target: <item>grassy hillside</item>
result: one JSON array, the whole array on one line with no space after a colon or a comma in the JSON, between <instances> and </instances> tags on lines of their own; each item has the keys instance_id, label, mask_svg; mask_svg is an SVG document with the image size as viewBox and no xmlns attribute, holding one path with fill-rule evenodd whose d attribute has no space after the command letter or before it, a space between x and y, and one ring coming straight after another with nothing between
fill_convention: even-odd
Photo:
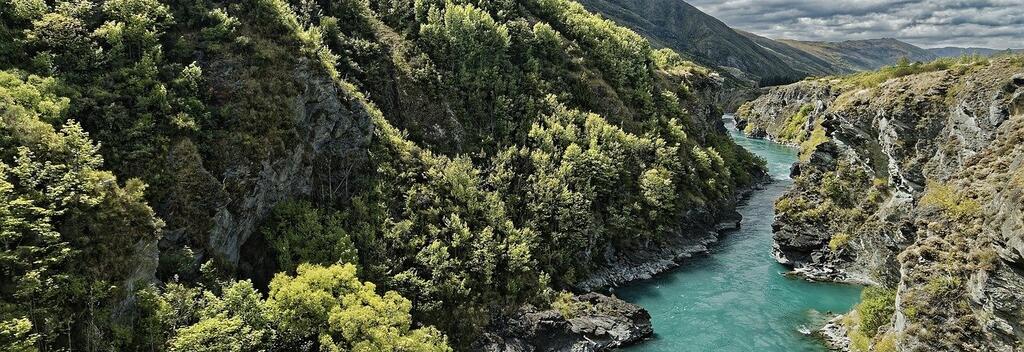
<instances>
[{"instance_id":1,"label":"grassy hillside","mask_svg":"<svg viewBox=\"0 0 1024 352\"><path fill-rule=\"evenodd\" d=\"M751 33L737 30L737 32L750 39L759 45L780 57L789 65L795 69L808 75L815 76L846 73L852 73L849 69L843 67L829 57L822 57L810 52L780 41L764 37Z\"/></svg>"},{"instance_id":2,"label":"grassy hillside","mask_svg":"<svg viewBox=\"0 0 1024 352\"><path fill-rule=\"evenodd\" d=\"M983 56L993 56L1020 53L1024 52L1024 49L1001 49L1003 50L989 48L967 47L943 47L939 48L930 48L926 49L934 55L938 57L954 57L978 55Z\"/></svg>"},{"instance_id":3,"label":"grassy hillside","mask_svg":"<svg viewBox=\"0 0 1024 352\"><path fill-rule=\"evenodd\" d=\"M938 58L929 51L895 39L887 38L886 39L854 40L835 42L822 42L787 40L778 40L780 42L809 53L817 57L832 63L839 71L832 73L843 73L843 71L868 71L894 64L903 57L911 61L927 62Z\"/></svg>"}]
</instances>

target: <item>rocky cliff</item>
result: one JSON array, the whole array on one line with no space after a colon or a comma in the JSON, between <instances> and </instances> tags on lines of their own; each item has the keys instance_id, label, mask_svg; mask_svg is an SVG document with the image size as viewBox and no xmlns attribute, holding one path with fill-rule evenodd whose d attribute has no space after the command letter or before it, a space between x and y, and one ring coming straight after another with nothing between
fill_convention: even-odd
<instances>
[{"instance_id":1,"label":"rocky cliff","mask_svg":"<svg viewBox=\"0 0 1024 352\"><path fill-rule=\"evenodd\" d=\"M609 350L638 342L650 336L653 332L648 312L641 307L615 298L596 293L590 293L573 297L559 309L539 310L531 306L523 307L506 322L484 337L475 349L490 352L574 351L581 352Z\"/></svg>"},{"instance_id":2,"label":"rocky cliff","mask_svg":"<svg viewBox=\"0 0 1024 352\"><path fill-rule=\"evenodd\" d=\"M864 301L843 320L852 350L910 350L1017 351L1024 347L1024 225L1024 144L1024 58L1010 58L964 61L886 69L876 73L808 81L774 89L741 109L738 116L750 134L802 145L801 160L792 170L796 185L776 203L777 217L774 225L777 259L810 279L867 283L879 287L865 292Z\"/></svg>"}]
</instances>

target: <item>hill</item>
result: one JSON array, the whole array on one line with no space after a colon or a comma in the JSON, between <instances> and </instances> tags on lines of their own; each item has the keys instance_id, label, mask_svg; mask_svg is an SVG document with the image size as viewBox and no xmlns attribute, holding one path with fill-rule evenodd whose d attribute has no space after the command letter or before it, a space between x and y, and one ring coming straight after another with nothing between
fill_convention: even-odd
<instances>
[{"instance_id":1,"label":"hill","mask_svg":"<svg viewBox=\"0 0 1024 352\"><path fill-rule=\"evenodd\" d=\"M1024 52L1024 49L997 49L974 47L943 47L939 48L930 48L926 49L934 55L938 57L957 57L965 55L970 55L991 56L1003 54L1007 54L1020 53Z\"/></svg>"},{"instance_id":2,"label":"hill","mask_svg":"<svg viewBox=\"0 0 1024 352\"><path fill-rule=\"evenodd\" d=\"M839 71L833 73L842 73L842 70L855 71L864 71L873 70L896 63L900 59L904 57L912 61L920 61L924 62L933 60L938 57L926 50L905 42L890 38L882 39L854 40L835 42L825 42L786 40L778 40L780 42L813 55L829 62Z\"/></svg>"},{"instance_id":3,"label":"hill","mask_svg":"<svg viewBox=\"0 0 1024 352\"><path fill-rule=\"evenodd\" d=\"M930 61L940 56L928 50L892 38L830 42L804 41L768 38L732 28L684 1L667 0L638 1L634 0L582 0L581 3L589 9L637 32L650 40L653 45L670 48L694 61L719 70L724 76L741 81L732 89L748 89L754 86L768 86L795 82L806 77L852 73L858 71L873 70L892 64L905 57L913 61Z\"/></svg>"},{"instance_id":4,"label":"hill","mask_svg":"<svg viewBox=\"0 0 1024 352\"><path fill-rule=\"evenodd\" d=\"M621 25L628 27L649 39L656 46L671 48L693 61L731 73L738 78L748 80L762 86L790 83L805 77L808 73L799 71L785 62L783 56L778 55L756 43L749 38L735 31L724 23L683 1L673 0L656 0L646 1L624 0L583 0L579 1L590 10L599 13Z\"/></svg>"},{"instance_id":5,"label":"hill","mask_svg":"<svg viewBox=\"0 0 1024 352\"><path fill-rule=\"evenodd\" d=\"M763 162L734 144L722 125L720 111L706 99L720 88L716 75L667 49L654 50L642 37L565 0L368 2L358 1L81 0L72 2L4 1L0 15L0 267L0 351L73 350L102 351L465 351L523 307L551 309L545 320L579 318L584 310L551 308L586 306L642 318L647 314L609 298L571 295L585 282L615 284L632 276L602 274L619 268L637 278L657 273L733 214L738 192L764 180ZM602 329L575 330L557 335L565 350L599 340L621 344Z\"/></svg>"},{"instance_id":6,"label":"hill","mask_svg":"<svg viewBox=\"0 0 1024 352\"><path fill-rule=\"evenodd\" d=\"M808 51L800 49L792 45L776 40L764 37L748 32L737 30L735 31L750 39L762 47L770 51L781 58L789 65L796 70L811 76L827 75L852 72L853 71L840 65L828 55L820 56Z\"/></svg>"}]
</instances>

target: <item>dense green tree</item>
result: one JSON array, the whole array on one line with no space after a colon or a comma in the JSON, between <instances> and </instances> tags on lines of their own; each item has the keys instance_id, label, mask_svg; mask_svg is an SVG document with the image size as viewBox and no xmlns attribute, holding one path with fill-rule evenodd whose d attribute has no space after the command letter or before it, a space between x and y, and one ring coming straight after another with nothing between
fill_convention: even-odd
<instances>
[{"instance_id":1,"label":"dense green tree","mask_svg":"<svg viewBox=\"0 0 1024 352\"><path fill-rule=\"evenodd\" d=\"M434 62L448 77L451 82L452 92L460 96L461 108L465 110L462 122L474 139L483 138L485 143L492 144L507 138L515 126L511 103L517 82L511 73L512 69L508 52L511 40L506 26L497 22L486 12L471 5L454 5L448 2L448 6L431 8L427 21L420 29L420 35ZM477 142L468 142L472 145Z\"/></svg>"},{"instance_id":2,"label":"dense green tree","mask_svg":"<svg viewBox=\"0 0 1024 352\"><path fill-rule=\"evenodd\" d=\"M432 328L413 329L410 315L411 303L393 291L386 292L383 296L377 295L373 284L359 281L354 265L349 264L326 267L301 265L295 277L279 274L272 282L267 302L275 320L279 322L281 333L286 341L314 340L329 350L374 351L448 351L444 336Z\"/></svg>"},{"instance_id":3,"label":"dense green tree","mask_svg":"<svg viewBox=\"0 0 1024 352\"><path fill-rule=\"evenodd\" d=\"M67 107L67 100L54 94L59 86L54 80L25 75L17 72L0 72L0 100L6 108L2 110L0 134L3 147L0 159L0 223L4 224L0 237L3 247L0 268L4 274L0 284L0 321L28 319L40 345L53 347L77 345L93 348L101 347L103 335L111 333L111 303L125 299L130 293L125 288L133 286L131 272L146 260L138 251L148 243L154 244L161 223L143 200L144 183L131 179L122 187L111 173L100 169L103 161L98 154L98 148L75 121L67 121L60 130L54 130L50 123L59 123ZM93 326L89 331L81 330L80 326Z\"/></svg>"},{"instance_id":4,"label":"dense green tree","mask_svg":"<svg viewBox=\"0 0 1024 352\"><path fill-rule=\"evenodd\" d=\"M332 214L316 208L311 203L304 201L295 201L279 204L272 212L260 233L276 252L278 266L281 271L292 271L301 263L309 263L327 265L338 263L358 264L357 250L342 224L343 220L340 214Z\"/></svg>"},{"instance_id":5,"label":"dense green tree","mask_svg":"<svg viewBox=\"0 0 1024 352\"><path fill-rule=\"evenodd\" d=\"M36 344L39 336L32 333L32 324L27 318L16 318L8 320L0 321L0 346L4 351L17 352L33 352L38 351Z\"/></svg>"},{"instance_id":6,"label":"dense green tree","mask_svg":"<svg viewBox=\"0 0 1024 352\"><path fill-rule=\"evenodd\" d=\"M494 316L504 313L533 298L541 285L531 257L536 233L529 229L516 227L509 219L499 195L484 189L480 173L466 157L453 159L434 155L401 138L397 131L382 121L378 133L383 143L375 146L372 154L380 167L365 188L371 191L357 198L357 202L347 214L350 231L356 241L369 276L413 301L416 307L415 316L446 331L458 331L466 337L475 336Z\"/></svg>"},{"instance_id":7,"label":"dense green tree","mask_svg":"<svg viewBox=\"0 0 1024 352\"><path fill-rule=\"evenodd\" d=\"M297 269L297 275L278 274L270 284L269 296L264 300L248 281L225 283L218 294L180 287L169 287L160 299L163 315L184 314L192 320L184 325L174 326L168 348L172 351L248 351L259 350L435 352L450 351L445 336L432 327L414 329L410 314L411 302L392 291L377 295L375 285L360 281L356 274L356 268L352 264L325 266L302 264Z\"/></svg>"}]
</instances>

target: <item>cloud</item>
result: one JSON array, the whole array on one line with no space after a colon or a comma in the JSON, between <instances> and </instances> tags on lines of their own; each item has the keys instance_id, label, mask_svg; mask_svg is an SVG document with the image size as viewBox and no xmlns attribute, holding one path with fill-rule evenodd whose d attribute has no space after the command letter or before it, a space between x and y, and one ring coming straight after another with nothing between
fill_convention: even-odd
<instances>
[{"instance_id":1,"label":"cloud","mask_svg":"<svg viewBox=\"0 0 1024 352\"><path fill-rule=\"evenodd\" d=\"M765 0L691 0L691 4L733 27L773 38L824 41L836 41L854 39L896 38L922 47L967 46L997 48L1024 48L1024 1L1019 0Z\"/></svg>"}]
</instances>

